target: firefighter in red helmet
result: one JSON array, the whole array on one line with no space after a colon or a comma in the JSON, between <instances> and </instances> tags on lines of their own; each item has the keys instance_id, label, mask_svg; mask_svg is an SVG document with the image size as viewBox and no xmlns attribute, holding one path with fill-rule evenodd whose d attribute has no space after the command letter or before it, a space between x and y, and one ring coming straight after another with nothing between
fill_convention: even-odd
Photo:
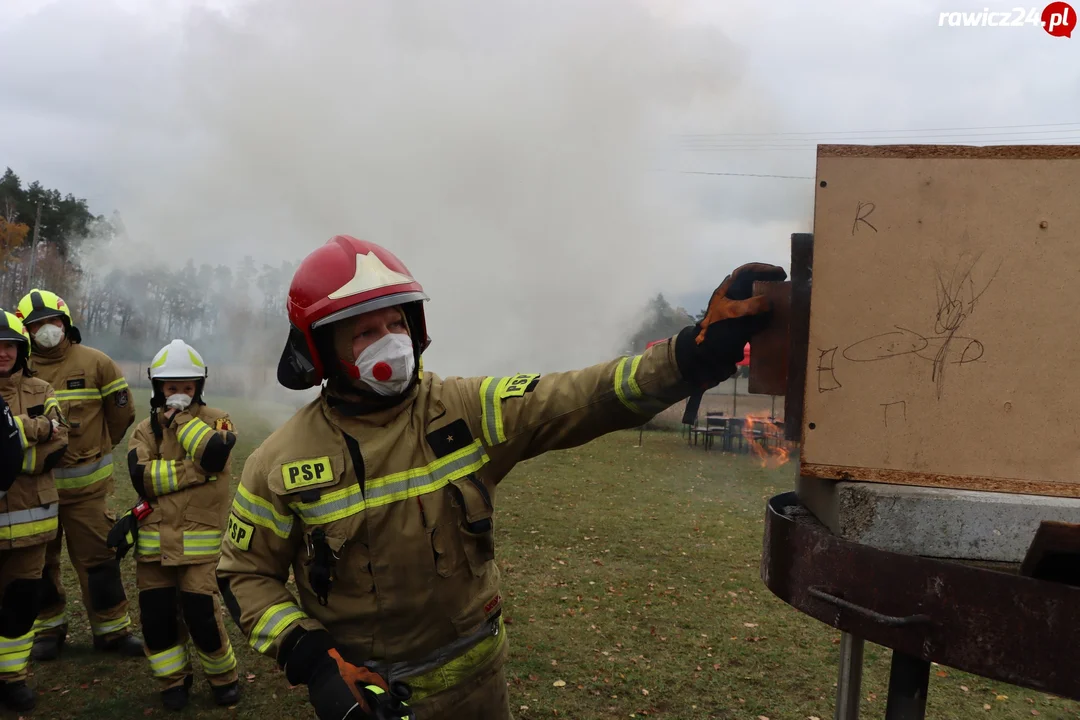
<instances>
[{"instance_id":1,"label":"firefighter in red helmet","mask_svg":"<svg viewBox=\"0 0 1080 720\"><path fill-rule=\"evenodd\" d=\"M764 264L743 265L714 291L706 319L636 356L618 358L576 371L503 377L441 378L421 368L421 355L430 343L423 308L427 295L402 262L380 245L338 235L303 260L289 289L288 308L291 331L278 367L278 381L290 390L323 386L321 393L252 453L243 468L218 569L218 583L232 616L255 649L276 659L291 684L305 684L319 720L512 718L503 668L507 654L498 567L494 559L493 523L497 485L517 463L550 450L573 448L614 430L633 428L678 401L733 375L745 345L770 310L766 298L751 296L754 280L784 280L782 268ZM293 571L296 595L285 585Z\"/></svg>"}]
</instances>

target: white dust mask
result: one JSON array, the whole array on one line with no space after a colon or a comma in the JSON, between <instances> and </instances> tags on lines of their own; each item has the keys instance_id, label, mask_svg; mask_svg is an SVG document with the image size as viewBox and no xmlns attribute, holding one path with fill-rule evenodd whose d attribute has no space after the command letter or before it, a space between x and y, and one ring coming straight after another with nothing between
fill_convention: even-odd
<instances>
[{"instance_id":1,"label":"white dust mask","mask_svg":"<svg viewBox=\"0 0 1080 720\"><path fill-rule=\"evenodd\" d=\"M176 394L168 396L166 400L165 406L179 410L184 410L192 403L192 397L185 394Z\"/></svg>"},{"instance_id":2,"label":"white dust mask","mask_svg":"<svg viewBox=\"0 0 1080 720\"><path fill-rule=\"evenodd\" d=\"M403 392L411 381L415 365L412 341L408 335L399 333L389 333L363 350L355 362L360 374L360 379L380 395L391 396Z\"/></svg>"},{"instance_id":3,"label":"white dust mask","mask_svg":"<svg viewBox=\"0 0 1080 720\"><path fill-rule=\"evenodd\" d=\"M34 338L38 345L44 348L49 349L57 346L62 340L65 333L61 327L50 323L43 326L35 333Z\"/></svg>"}]
</instances>

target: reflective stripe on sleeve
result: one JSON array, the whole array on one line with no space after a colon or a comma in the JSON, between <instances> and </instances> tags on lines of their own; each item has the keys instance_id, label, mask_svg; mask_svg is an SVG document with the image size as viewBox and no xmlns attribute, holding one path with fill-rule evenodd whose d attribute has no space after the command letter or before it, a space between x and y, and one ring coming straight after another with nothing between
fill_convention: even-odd
<instances>
[{"instance_id":1,"label":"reflective stripe on sleeve","mask_svg":"<svg viewBox=\"0 0 1080 720\"><path fill-rule=\"evenodd\" d=\"M190 457L194 457L195 453L202 441L208 434L212 432L212 428L200 419L196 418L187 423L180 431L178 435L178 439L185 451Z\"/></svg>"},{"instance_id":2,"label":"reflective stripe on sleeve","mask_svg":"<svg viewBox=\"0 0 1080 720\"><path fill-rule=\"evenodd\" d=\"M281 603L269 607L262 615L254 627L249 638L249 643L257 652L264 653L270 650L275 640L294 622L308 617L295 603Z\"/></svg>"},{"instance_id":3,"label":"reflective stripe on sleeve","mask_svg":"<svg viewBox=\"0 0 1080 720\"><path fill-rule=\"evenodd\" d=\"M242 483L237 489L231 509L239 516L251 522L270 530L280 537L286 539L290 536L293 525L292 518L278 513L270 502L251 493Z\"/></svg>"},{"instance_id":4,"label":"reflective stripe on sleeve","mask_svg":"<svg viewBox=\"0 0 1080 720\"><path fill-rule=\"evenodd\" d=\"M178 489L177 467L177 462L172 460L163 460L160 459L151 461L148 467L155 495L160 496L176 492Z\"/></svg>"},{"instance_id":5,"label":"reflective stripe on sleeve","mask_svg":"<svg viewBox=\"0 0 1080 720\"><path fill-rule=\"evenodd\" d=\"M482 409L482 426L484 438L489 446L496 445L506 440L503 424L502 409L499 395L512 378L506 377L499 379L488 377L482 382L479 392Z\"/></svg>"},{"instance_id":6,"label":"reflective stripe on sleeve","mask_svg":"<svg viewBox=\"0 0 1080 720\"><path fill-rule=\"evenodd\" d=\"M123 389L127 389L129 386L125 378L121 377L107 384L100 389L100 397L106 397L113 393Z\"/></svg>"},{"instance_id":7,"label":"reflective stripe on sleeve","mask_svg":"<svg viewBox=\"0 0 1080 720\"><path fill-rule=\"evenodd\" d=\"M136 547L136 553L145 556L151 556L160 554L161 548L160 532L140 529L137 536Z\"/></svg>"},{"instance_id":8,"label":"reflective stripe on sleeve","mask_svg":"<svg viewBox=\"0 0 1080 720\"><path fill-rule=\"evenodd\" d=\"M625 357L620 360L616 367L614 377L614 388L617 396L624 406L639 415L652 416L666 409L670 404L647 397L640 388L636 381L636 376L638 368L643 356L638 355L631 358Z\"/></svg>"}]
</instances>

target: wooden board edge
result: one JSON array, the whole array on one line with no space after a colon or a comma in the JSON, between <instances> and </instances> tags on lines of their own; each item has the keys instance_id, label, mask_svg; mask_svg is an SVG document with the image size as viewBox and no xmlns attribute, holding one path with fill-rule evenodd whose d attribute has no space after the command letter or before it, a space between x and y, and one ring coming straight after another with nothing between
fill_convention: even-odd
<instances>
[{"instance_id":1,"label":"wooden board edge","mask_svg":"<svg viewBox=\"0 0 1080 720\"><path fill-rule=\"evenodd\" d=\"M984 146L946 145L922 144L892 145L818 144L817 149L817 157L849 157L914 159L918 158L941 159L1080 159L1080 145L1006 145Z\"/></svg>"},{"instance_id":2,"label":"wooden board edge","mask_svg":"<svg viewBox=\"0 0 1080 720\"><path fill-rule=\"evenodd\" d=\"M854 481L884 484L902 485L1027 495L1080 498L1080 484L1031 481L1013 478L1005 478L947 475L875 468L836 466L812 463L800 463L800 473L804 476L837 481Z\"/></svg>"}]
</instances>

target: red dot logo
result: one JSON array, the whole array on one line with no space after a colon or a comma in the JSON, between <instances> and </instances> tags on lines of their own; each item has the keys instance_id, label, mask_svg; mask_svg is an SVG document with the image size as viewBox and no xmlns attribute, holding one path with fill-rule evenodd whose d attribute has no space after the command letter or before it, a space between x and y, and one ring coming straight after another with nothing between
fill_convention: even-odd
<instances>
[{"instance_id":1,"label":"red dot logo","mask_svg":"<svg viewBox=\"0 0 1080 720\"><path fill-rule=\"evenodd\" d=\"M1070 37L1076 25L1077 19L1076 12L1067 2L1052 2L1044 8L1042 15L1042 25L1047 33L1056 37Z\"/></svg>"},{"instance_id":2,"label":"red dot logo","mask_svg":"<svg viewBox=\"0 0 1080 720\"><path fill-rule=\"evenodd\" d=\"M389 364L385 362L378 362L372 369L372 374L375 379L381 382L387 381L392 377L393 371Z\"/></svg>"}]
</instances>

